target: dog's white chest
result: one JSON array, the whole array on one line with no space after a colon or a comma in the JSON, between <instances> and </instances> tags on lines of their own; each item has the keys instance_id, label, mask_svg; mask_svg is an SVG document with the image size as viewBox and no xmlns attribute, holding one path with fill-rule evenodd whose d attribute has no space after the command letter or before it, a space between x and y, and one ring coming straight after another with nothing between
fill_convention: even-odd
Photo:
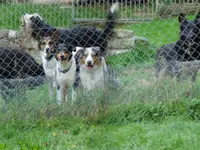
<instances>
[{"instance_id":1,"label":"dog's white chest","mask_svg":"<svg viewBox=\"0 0 200 150\"><path fill-rule=\"evenodd\" d=\"M101 68L97 68L99 69L97 70L88 71L80 68L80 76L83 88L89 91L94 89L97 88L102 88L104 84L104 74L103 67L99 67Z\"/></svg>"},{"instance_id":2,"label":"dog's white chest","mask_svg":"<svg viewBox=\"0 0 200 150\"><path fill-rule=\"evenodd\" d=\"M72 85L74 83L75 79L75 73L76 69L75 71L76 67L75 69L75 64L73 64L70 69L70 70L65 73L59 71L57 66L57 69L56 67L57 73L56 77L57 75L57 81L59 85Z\"/></svg>"},{"instance_id":3,"label":"dog's white chest","mask_svg":"<svg viewBox=\"0 0 200 150\"><path fill-rule=\"evenodd\" d=\"M49 77L54 77L55 76L56 62L56 61L54 57L50 60L49 61L47 60L43 57L42 56L43 66L43 67L45 71L46 76Z\"/></svg>"}]
</instances>

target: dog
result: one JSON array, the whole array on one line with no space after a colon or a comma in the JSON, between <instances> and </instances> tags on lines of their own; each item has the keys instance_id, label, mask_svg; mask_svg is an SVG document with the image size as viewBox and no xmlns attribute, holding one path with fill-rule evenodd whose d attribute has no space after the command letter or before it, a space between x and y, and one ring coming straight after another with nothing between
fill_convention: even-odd
<instances>
[{"instance_id":1,"label":"dog","mask_svg":"<svg viewBox=\"0 0 200 150\"><path fill-rule=\"evenodd\" d=\"M12 91L17 89L19 88L23 90L24 86L29 88L27 89L31 89L44 83L45 78L44 77L45 73L42 66L37 63L31 56L22 49L15 49L8 47L0 47L0 81L2 86L1 87L1 96L2 94L5 101L6 102L8 102L11 98L15 97L15 94L13 95Z\"/></svg>"},{"instance_id":2,"label":"dog","mask_svg":"<svg viewBox=\"0 0 200 150\"><path fill-rule=\"evenodd\" d=\"M20 20L21 22L20 30L20 34L22 38L21 41L21 47L26 47L26 49L31 50L38 50L38 43L39 39L36 40L35 36L36 35L32 34L32 23L30 19L30 18L35 17L37 17L41 19L42 21L42 17L37 13L32 14L25 13L21 16Z\"/></svg>"},{"instance_id":3,"label":"dog","mask_svg":"<svg viewBox=\"0 0 200 150\"><path fill-rule=\"evenodd\" d=\"M107 72L107 68L108 69L104 58L101 54L101 52L100 47L87 47L89 48L76 47L76 51L77 51L75 56L76 60L76 64L78 64L79 70L78 75L76 76L80 77L80 80L81 84L86 91L90 91L97 88L101 88L103 89L106 85L108 79L106 75L105 76L105 72Z\"/></svg>"},{"instance_id":4,"label":"dog","mask_svg":"<svg viewBox=\"0 0 200 150\"><path fill-rule=\"evenodd\" d=\"M45 75L43 68L43 67L36 62L33 57L32 57L22 49L17 49L6 47L0 47L0 78L5 79L12 79L21 78L25 78L29 76L40 76Z\"/></svg>"},{"instance_id":5,"label":"dog","mask_svg":"<svg viewBox=\"0 0 200 150\"><path fill-rule=\"evenodd\" d=\"M111 67L109 67L106 63L104 56L101 55L101 52L100 47L90 47L86 48L80 47L76 47L76 49L75 58L77 67L76 72L76 80L75 85L76 83L76 88L81 85L86 92L93 91L91 90L98 89L104 89L104 91L108 89L109 88L113 88L120 87L120 83L116 78L114 75L114 72Z\"/></svg>"},{"instance_id":6,"label":"dog","mask_svg":"<svg viewBox=\"0 0 200 150\"><path fill-rule=\"evenodd\" d=\"M53 40L51 37L43 37L39 42L39 50L43 51L42 52L41 54L43 67L45 72L46 77L49 85L48 84L49 97L52 98L54 92L53 91L54 88L56 84L55 83L55 76L56 64L56 60L54 56L53 49L54 49Z\"/></svg>"},{"instance_id":7,"label":"dog","mask_svg":"<svg viewBox=\"0 0 200 150\"><path fill-rule=\"evenodd\" d=\"M107 42L108 38L110 38L113 32L113 30L116 24L117 13L119 8L119 4L118 3L114 3L111 7L108 13L107 17L107 21L105 24L103 29L97 29L94 27L76 27L69 29L57 29L54 27L52 27L44 22L40 17L36 15L32 15L32 17L26 17L27 14L24 14L23 17L29 20L25 22L31 22L30 29L31 33L29 33L34 39L38 40L42 37L51 35L55 34L60 36L57 40L57 44L63 43L69 46L66 47L77 47L75 46L83 47L87 47L96 46L101 48L102 54L106 54Z\"/></svg>"},{"instance_id":8,"label":"dog","mask_svg":"<svg viewBox=\"0 0 200 150\"><path fill-rule=\"evenodd\" d=\"M199 65L200 57L200 12L193 21L188 21L185 17L185 15L181 13L178 18L178 19L180 26L180 30L179 39L174 43L170 43L172 44L165 45L158 49L155 56L155 63L156 77L158 78L162 76L164 74L169 74L178 79L176 80L180 80L183 74L192 76L192 82L194 82L195 81L198 70L200 67Z\"/></svg>"},{"instance_id":9,"label":"dog","mask_svg":"<svg viewBox=\"0 0 200 150\"><path fill-rule=\"evenodd\" d=\"M55 51L55 57L57 62L55 74L55 78L57 86L57 103L60 105L65 102L69 100L68 99L67 89L72 86L72 102L73 100L73 103L76 98L76 93L74 85L76 78L75 79L76 69L76 64L73 52L70 50L68 50L69 46L68 48L67 45L63 43L62 43L54 47Z\"/></svg>"}]
</instances>

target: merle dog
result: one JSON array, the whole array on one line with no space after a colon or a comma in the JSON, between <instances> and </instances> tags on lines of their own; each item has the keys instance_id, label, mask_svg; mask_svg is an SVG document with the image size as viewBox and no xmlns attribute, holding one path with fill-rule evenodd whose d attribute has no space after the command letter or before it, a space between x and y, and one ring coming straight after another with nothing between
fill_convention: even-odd
<instances>
[{"instance_id":1,"label":"merle dog","mask_svg":"<svg viewBox=\"0 0 200 150\"><path fill-rule=\"evenodd\" d=\"M45 74L42 66L37 63L30 55L23 50L21 49L15 49L7 47L0 47L0 92L6 103L11 98L15 97L16 95L12 92L26 87L29 89L31 89L42 84L43 84L45 78L44 77Z\"/></svg>"},{"instance_id":2,"label":"merle dog","mask_svg":"<svg viewBox=\"0 0 200 150\"><path fill-rule=\"evenodd\" d=\"M193 21L188 21L185 17L185 15L181 13L178 18L180 25L180 30L179 39L174 43L169 44L165 45L158 49L156 53L155 60L156 78L160 77L163 73L165 74L169 74L180 79L180 77L184 74L188 75L192 75L192 81L194 82L196 78L197 72L200 67L200 16L200 12Z\"/></svg>"}]
</instances>

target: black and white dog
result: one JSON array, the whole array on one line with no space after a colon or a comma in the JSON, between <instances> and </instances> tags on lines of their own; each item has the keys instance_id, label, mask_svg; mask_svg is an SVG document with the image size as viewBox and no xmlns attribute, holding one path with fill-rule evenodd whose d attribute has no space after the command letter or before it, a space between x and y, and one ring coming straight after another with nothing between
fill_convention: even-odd
<instances>
[{"instance_id":1,"label":"black and white dog","mask_svg":"<svg viewBox=\"0 0 200 150\"><path fill-rule=\"evenodd\" d=\"M194 83L196 76L198 69L199 71L200 65L200 12L193 21L188 21L185 17L185 15L181 13L178 18L180 25L180 31L179 38L177 42L162 46L162 47L158 49L156 53L155 60L156 78L160 77L164 74L169 74L175 77L179 80L182 75L190 75L192 76L192 80Z\"/></svg>"},{"instance_id":2,"label":"black and white dog","mask_svg":"<svg viewBox=\"0 0 200 150\"><path fill-rule=\"evenodd\" d=\"M97 29L94 27L78 27L70 29L62 29L58 30L43 22L39 16L32 15L34 16L28 18L31 23L30 27L31 35L34 39L39 40L44 37L51 35L53 39L58 39L54 43L54 49L55 57L57 61L56 73L57 91L57 98L58 104L67 101L67 87L74 85L76 78L76 67L74 55L75 47L79 46L82 47L100 47L100 51L101 55L106 55L107 42L108 38L112 35L113 29L115 25L117 13L119 7L118 3L114 3L111 7L107 17L107 21L104 28L101 30ZM73 89L72 95L72 99L75 100L76 94ZM24 14L24 18L26 18L27 14Z\"/></svg>"},{"instance_id":3,"label":"black and white dog","mask_svg":"<svg viewBox=\"0 0 200 150\"><path fill-rule=\"evenodd\" d=\"M21 49L15 49L7 47L0 47L0 80L1 84L0 91L1 89L1 94L6 102L8 102L10 98L12 98L16 96L12 92L16 90L22 89L25 87L29 89L31 89L35 87L33 86L38 86L44 83L45 78L44 77L45 74L42 66L37 63L30 55L23 50Z\"/></svg>"},{"instance_id":4,"label":"black and white dog","mask_svg":"<svg viewBox=\"0 0 200 150\"><path fill-rule=\"evenodd\" d=\"M30 14L25 14L21 17L27 20L23 22L28 22L29 25L27 25L29 29L28 31L32 31L28 33L35 39L38 40L42 37L49 36L49 35L58 34L59 36L57 43L64 43L68 46L66 47L73 49L71 46L76 47L76 46L83 47L91 47L93 46L100 47L103 55L104 54L106 53L107 43L108 38L110 37L112 33L116 23L116 19L119 6L119 4L118 3L114 3L111 7L109 12L108 13L107 17L107 21L105 24L103 29L97 29L94 27L76 27L69 29L57 29L54 27L52 27L44 22L41 18L41 17L35 14L30 17Z\"/></svg>"},{"instance_id":5,"label":"black and white dog","mask_svg":"<svg viewBox=\"0 0 200 150\"><path fill-rule=\"evenodd\" d=\"M6 79L25 78L29 76L36 76L45 75L43 68L43 67L36 62L33 57L32 57L22 49L15 49L7 47L0 47L0 78Z\"/></svg>"},{"instance_id":6,"label":"black and white dog","mask_svg":"<svg viewBox=\"0 0 200 150\"><path fill-rule=\"evenodd\" d=\"M73 86L75 82L76 78L76 64L74 54L71 50L68 50L68 48L66 44L59 44L54 48L55 50L55 57L57 61L57 64L55 72L55 76L57 87L57 102L60 106L60 104L66 102L68 99L67 90L69 87L73 87L72 88L72 98L73 102L76 98L76 94L75 90Z\"/></svg>"},{"instance_id":7,"label":"black and white dog","mask_svg":"<svg viewBox=\"0 0 200 150\"><path fill-rule=\"evenodd\" d=\"M42 21L42 17L37 13L31 14L26 13L21 16L21 20L20 33L22 38L21 41L22 42L21 45L22 46L26 47L26 49L30 50L34 49L32 50L38 50L38 44L39 38L36 39L34 35L32 33L32 21L30 19L33 17L37 17L41 19Z\"/></svg>"}]
</instances>

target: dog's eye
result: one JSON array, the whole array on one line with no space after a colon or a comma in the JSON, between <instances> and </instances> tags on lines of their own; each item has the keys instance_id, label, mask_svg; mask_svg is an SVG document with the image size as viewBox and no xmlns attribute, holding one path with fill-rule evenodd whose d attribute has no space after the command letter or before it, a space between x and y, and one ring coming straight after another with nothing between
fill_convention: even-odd
<instances>
[{"instance_id":1,"label":"dog's eye","mask_svg":"<svg viewBox=\"0 0 200 150\"><path fill-rule=\"evenodd\" d=\"M67 57L68 57L69 53L68 52L64 52L64 56Z\"/></svg>"},{"instance_id":2,"label":"dog's eye","mask_svg":"<svg viewBox=\"0 0 200 150\"><path fill-rule=\"evenodd\" d=\"M98 57L98 54L96 53L97 54L93 54L93 57Z\"/></svg>"},{"instance_id":3,"label":"dog's eye","mask_svg":"<svg viewBox=\"0 0 200 150\"><path fill-rule=\"evenodd\" d=\"M49 45L53 45L53 42L49 42Z\"/></svg>"},{"instance_id":4,"label":"dog's eye","mask_svg":"<svg viewBox=\"0 0 200 150\"><path fill-rule=\"evenodd\" d=\"M83 54L83 57L87 57L87 54Z\"/></svg>"},{"instance_id":5,"label":"dog's eye","mask_svg":"<svg viewBox=\"0 0 200 150\"><path fill-rule=\"evenodd\" d=\"M41 42L41 45L45 45L46 43L45 42Z\"/></svg>"}]
</instances>

